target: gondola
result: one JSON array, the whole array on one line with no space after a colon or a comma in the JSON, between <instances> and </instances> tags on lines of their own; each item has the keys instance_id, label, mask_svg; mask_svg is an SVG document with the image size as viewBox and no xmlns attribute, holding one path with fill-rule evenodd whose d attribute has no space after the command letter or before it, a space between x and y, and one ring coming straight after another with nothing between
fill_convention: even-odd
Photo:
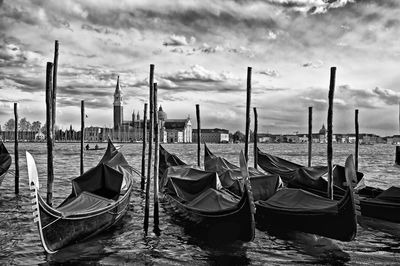
<instances>
[{"instance_id":1,"label":"gondola","mask_svg":"<svg viewBox=\"0 0 400 266\"><path fill-rule=\"evenodd\" d=\"M301 189L285 188L281 189L269 199L265 201L256 201L256 218L257 224L270 227L273 230L277 228L281 229L291 229L319 235L343 241L350 241L354 239L357 231L357 224L352 185L347 187L343 197L339 200L331 200ZM352 155L347 158L345 173L347 184L351 183L352 178L355 178L355 173Z\"/></svg>"},{"instance_id":2,"label":"gondola","mask_svg":"<svg viewBox=\"0 0 400 266\"><path fill-rule=\"evenodd\" d=\"M41 240L44 250L49 253L54 253L62 248L74 243L83 241L111 227L121 220L128 209L131 194L134 184L134 176L138 172L129 165L122 154L114 146L109 140L107 149L104 155L98 164L80 176L72 179L72 193L56 208L49 206L42 198L39 193L39 180L35 161L29 152L26 153L29 179L29 184L31 191L34 214L34 221L38 227Z\"/></svg>"},{"instance_id":3,"label":"gondola","mask_svg":"<svg viewBox=\"0 0 400 266\"><path fill-rule=\"evenodd\" d=\"M232 192L238 195L241 195L243 191L243 184L241 168L234 164L233 164L224 158L214 155L207 146L208 145L204 144L205 151L204 160L204 167L206 171L213 171L217 172L220 177L222 185L223 186L228 189ZM280 179L278 175L274 174L266 174L254 168L249 167L248 169L253 196L255 201L260 200L265 200L272 196L276 191L280 183Z\"/></svg>"},{"instance_id":4,"label":"gondola","mask_svg":"<svg viewBox=\"0 0 400 266\"><path fill-rule=\"evenodd\" d=\"M258 148L258 159L257 163L266 172L279 175L280 177L287 187L292 188L299 188L321 196L326 197L328 185L327 179L328 171L328 166L317 166L307 167L261 151ZM333 189L334 199L340 200L345 194L347 188L342 185L346 182L345 173L345 167L338 165L333 165ZM356 176L352 183L358 183L363 177L363 173L357 172Z\"/></svg>"},{"instance_id":5,"label":"gondola","mask_svg":"<svg viewBox=\"0 0 400 266\"><path fill-rule=\"evenodd\" d=\"M1 185L11 165L12 160L10 155L3 142L0 142L0 185Z\"/></svg>"},{"instance_id":6,"label":"gondola","mask_svg":"<svg viewBox=\"0 0 400 266\"><path fill-rule=\"evenodd\" d=\"M190 231L196 231L196 234L205 240L214 243L230 243L233 241L241 241L245 242L253 240L255 232L254 209L254 203L249 183L245 183L243 195L241 197L234 194L221 186L220 180L216 172L203 171L197 168L185 164L175 156L171 155L165 149L160 148L160 168L163 173L161 183L164 201L170 208L174 214L178 216L185 221L185 227ZM171 164L181 164L174 166Z\"/></svg>"},{"instance_id":7,"label":"gondola","mask_svg":"<svg viewBox=\"0 0 400 266\"><path fill-rule=\"evenodd\" d=\"M284 182L287 183L288 187L299 188L312 192L321 196L326 196L327 186L326 176L328 171L326 166L306 167L286 160L260 151L258 149L258 165L267 172L279 174ZM356 190L356 204L359 205L360 213L363 216L396 223L400 223L400 188L393 186L385 190L369 186L364 186ZM333 171L334 198L339 199L343 197L345 189L343 185L345 181L344 174L344 167L335 164ZM361 181L363 177L363 173L357 172L357 177L353 183L357 183Z\"/></svg>"}]
</instances>

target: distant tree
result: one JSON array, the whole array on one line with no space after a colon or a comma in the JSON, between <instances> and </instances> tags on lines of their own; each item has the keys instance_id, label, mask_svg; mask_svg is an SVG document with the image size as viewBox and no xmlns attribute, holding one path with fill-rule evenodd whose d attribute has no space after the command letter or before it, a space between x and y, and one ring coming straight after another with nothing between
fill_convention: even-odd
<instances>
[{"instance_id":1,"label":"distant tree","mask_svg":"<svg viewBox=\"0 0 400 266\"><path fill-rule=\"evenodd\" d=\"M19 127L19 130L23 131L27 131L31 130L31 123L24 117L20 119L18 127Z\"/></svg>"},{"instance_id":2,"label":"distant tree","mask_svg":"<svg viewBox=\"0 0 400 266\"><path fill-rule=\"evenodd\" d=\"M238 141L240 142L244 142L245 138L245 136L242 132L238 131L236 131L233 135L233 140L234 142Z\"/></svg>"},{"instance_id":3,"label":"distant tree","mask_svg":"<svg viewBox=\"0 0 400 266\"><path fill-rule=\"evenodd\" d=\"M33 123L32 121L31 130L35 132L39 132L39 131L41 128L41 122L39 121L34 121Z\"/></svg>"},{"instance_id":4,"label":"distant tree","mask_svg":"<svg viewBox=\"0 0 400 266\"><path fill-rule=\"evenodd\" d=\"M15 120L13 119L9 119L5 124L4 126L6 131L10 131L14 130L15 124Z\"/></svg>"},{"instance_id":5,"label":"distant tree","mask_svg":"<svg viewBox=\"0 0 400 266\"><path fill-rule=\"evenodd\" d=\"M45 136L47 132L46 124L45 122L44 124L41 128L41 131Z\"/></svg>"}]
</instances>

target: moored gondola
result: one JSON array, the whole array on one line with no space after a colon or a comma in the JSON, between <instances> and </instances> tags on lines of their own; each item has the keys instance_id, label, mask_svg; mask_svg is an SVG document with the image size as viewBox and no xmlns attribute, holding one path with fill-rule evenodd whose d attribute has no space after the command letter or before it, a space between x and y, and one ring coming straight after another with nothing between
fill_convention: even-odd
<instances>
[{"instance_id":1,"label":"moored gondola","mask_svg":"<svg viewBox=\"0 0 400 266\"><path fill-rule=\"evenodd\" d=\"M299 188L321 196L326 197L327 183L325 176L328 170L326 166L322 166L306 167L286 160L282 158L265 153L258 150L258 165L267 172L279 174L288 187ZM400 188L393 186L385 190L368 186L361 187L356 190L356 204L359 208L362 216L373 218L396 223L400 223ZM343 185L345 182L344 168L339 165L335 165L333 169L334 198L339 200L344 196L346 189ZM363 174L358 171L356 177L353 181L353 185L356 183L362 183Z\"/></svg>"},{"instance_id":2,"label":"moored gondola","mask_svg":"<svg viewBox=\"0 0 400 266\"><path fill-rule=\"evenodd\" d=\"M228 189L232 192L238 195L241 195L243 191L243 179L242 175L241 168L222 157L214 155L207 146L205 143L204 148L205 146L204 166L206 171L213 171L217 172L220 177L222 185L223 186ZM266 174L254 168L249 167L248 170L252 191L255 201L260 200L265 200L272 196L276 191L280 184L280 179L278 175L274 174Z\"/></svg>"},{"instance_id":3,"label":"moored gondola","mask_svg":"<svg viewBox=\"0 0 400 266\"><path fill-rule=\"evenodd\" d=\"M44 201L39 193L39 180L35 162L33 158L28 152L26 153L29 179L29 183L31 191L34 214L34 222L37 223L42 245L46 252L51 253L55 253L60 249L71 244L82 241L99 233L109 228L118 222L128 210L131 193L134 185L134 176L137 172L127 162L122 154L113 145L110 140L107 149L99 164L87 171L81 176L72 179L72 193L56 208L51 207Z\"/></svg>"},{"instance_id":4,"label":"moored gondola","mask_svg":"<svg viewBox=\"0 0 400 266\"><path fill-rule=\"evenodd\" d=\"M185 227L191 231L196 231L196 234L207 241L223 243L230 243L237 240L245 242L253 240L255 232L254 209L254 204L249 183L244 186L244 192L241 197L234 194L222 187L217 172L212 172L204 171L185 165L170 166L165 169L165 163L162 167L161 162L166 160L160 160L160 169L164 167L161 184L165 201L171 208L173 215L177 215L185 221ZM170 159L169 163L177 163L178 161ZM162 151L165 155L166 150L160 149L160 159ZM178 163L183 163L180 159Z\"/></svg>"},{"instance_id":5,"label":"moored gondola","mask_svg":"<svg viewBox=\"0 0 400 266\"><path fill-rule=\"evenodd\" d=\"M300 189L284 188L280 190L268 200L256 202L256 218L257 224L270 226L273 230L277 228L281 229L291 229L319 235L343 241L350 241L354 239L357 231L357 224L352 185L347 187L344 197L339 200L331 200ZM354 165L351 154L346 161L346 175L347 185L351 183L352 178L355 178Z\"/></svg>"},{"instance_id":6,"label":"moored gondola","mask_svg":"<svg viewBox=\"0 0 400 266\"><path fill-rule=\"evenodd\" d=\"M3 142L0 142L0 186L3 181L11 165L12 160L10 155Z\"/></svg>"}]
</instances>

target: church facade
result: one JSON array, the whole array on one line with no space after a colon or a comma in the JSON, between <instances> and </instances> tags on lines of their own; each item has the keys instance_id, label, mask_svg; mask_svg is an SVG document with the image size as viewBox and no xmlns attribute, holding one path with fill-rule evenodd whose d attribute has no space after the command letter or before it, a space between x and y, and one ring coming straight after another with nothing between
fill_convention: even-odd
<instances>
[{"instance_id":1,"label":"church facade","mask_svg":"<svg viewBox=\"0 0 400 266\"><path fill-rule=\"evenodd\" d=\"M113 109L113 128L109 129L99 129L98 131L101 136L99 141L103 141L108 138L105 136L110 136L114 141L129 142L139 142L143 140L143 131L144 121L140 117L139 110L136 115L134 110L130 120L123 120L124 107L123 102L123 94L121 88L119 77L118 78L114 94ZM160 105L158 110L159 126L160 130L159 134L161 143L192 143L192 125L190 116L184 119L168 119L166 114ZM149 121L147 121L147 129L149 128ZM147 130L147 139L149 130ZM94 129L95 132L98 129Z\"/></svg>"}]
</instances>

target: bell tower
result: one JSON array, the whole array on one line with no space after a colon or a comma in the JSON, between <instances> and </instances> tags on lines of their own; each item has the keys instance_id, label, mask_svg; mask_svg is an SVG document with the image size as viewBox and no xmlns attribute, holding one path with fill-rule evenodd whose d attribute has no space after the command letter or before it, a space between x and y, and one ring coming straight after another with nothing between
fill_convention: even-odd
<instances>
[{"instance_id":1,"label":"bell tower","mask_svg":"<svg viewBox=\"0 0 400 266\"><path fill-rule=\"evenodd\" d=\"M114 115L113 113L114 119L114 129L119 129L122 127L123 115L123 107L122 94L119 82L119 77L118 75L117 82L117 83L114 94L114 104L113 102L114 110Z\"/></svg>"}]
</instances>

